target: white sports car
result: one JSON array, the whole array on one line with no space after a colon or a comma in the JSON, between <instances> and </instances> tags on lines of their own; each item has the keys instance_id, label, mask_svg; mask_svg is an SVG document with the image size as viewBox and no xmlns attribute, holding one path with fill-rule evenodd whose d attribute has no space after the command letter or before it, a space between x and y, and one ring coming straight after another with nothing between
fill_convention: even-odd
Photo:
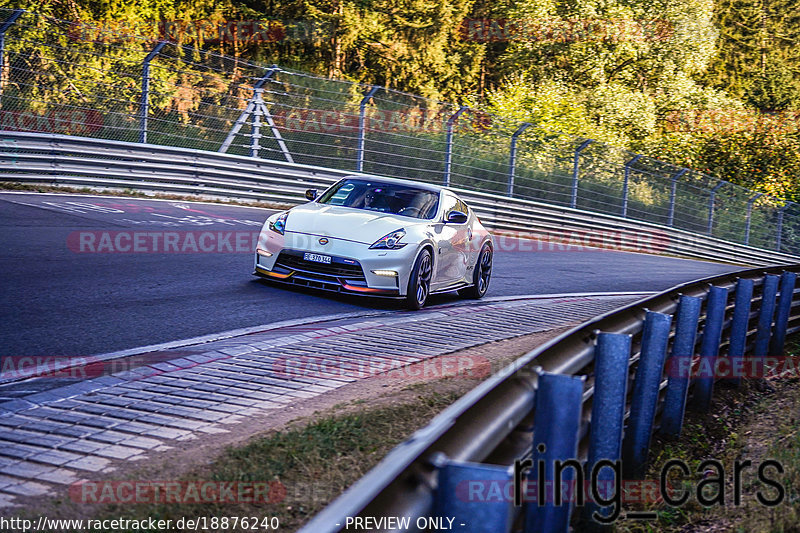
<instances>
[{"instance_id":1,"label":"white sports car","mask_svg":"<svg viewBox=\"0 0 800 533\"><path fill-rule=\"evenodd\" d=\"M262 228L255 257L255 275L271 280L339 292L399 298L405 298L410 308L421 309L430 294L458 290L462 297L480 298L486 293L492 273L493 241L472 210L455 194L446 188L404 180L355 175L340 180L318 196L316 189L305 192L309 202L269 217Z\"/></svg>"}]
</instances>

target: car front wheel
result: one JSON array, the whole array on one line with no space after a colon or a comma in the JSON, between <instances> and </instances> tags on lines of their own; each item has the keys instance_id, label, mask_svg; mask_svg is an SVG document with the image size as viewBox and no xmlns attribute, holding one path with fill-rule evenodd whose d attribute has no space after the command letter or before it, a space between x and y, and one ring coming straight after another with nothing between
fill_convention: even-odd
<instances>
[{"instance_id":1,"label":"car front wheel","mask_svg":"<svg viewBox=\"0 0 800 533\"><path fill-rule=\"evenodd\" d=\"M432 275L432 258L429 249L423 249L415 262L409 281L406 299L408 307L413 310L421 309L424 306L430 291L430 283Z\"/></svg>"}]
</instances>

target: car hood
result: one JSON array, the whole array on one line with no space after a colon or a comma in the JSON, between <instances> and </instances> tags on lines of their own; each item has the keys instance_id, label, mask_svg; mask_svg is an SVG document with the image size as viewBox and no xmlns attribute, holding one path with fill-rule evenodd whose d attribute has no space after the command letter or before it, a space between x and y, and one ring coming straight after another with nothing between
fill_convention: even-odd
<instances>
[{"instance_id":1,"label":"car hood","mask_svg":"<svg viewBox=\"0 0 800 533\"><path fill-rule=\"evenodd\" d=\"M391 232L403 228L407 229L418 222L393 214L336 206L314 203L310 203L290 209L286 225L286 231L344 239L371 245L377 240Z\"/></svg>"}]
</instances>

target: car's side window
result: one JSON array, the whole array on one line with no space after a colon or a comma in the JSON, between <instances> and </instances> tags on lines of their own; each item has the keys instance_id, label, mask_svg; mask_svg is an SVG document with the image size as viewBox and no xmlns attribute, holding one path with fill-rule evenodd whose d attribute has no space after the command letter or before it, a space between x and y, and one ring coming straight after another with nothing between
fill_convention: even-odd
<instances>
[{"instance_id":1,"label":"car's side window","mask_svg":"<svg viewBox=\"0 0 800 533\"><path fill-rule=\"evenodd\" d=\"M465 214L469 215L469 209L467 205L461 200L459 198L456 209L457 210Z\"/></svg>"},{"instance_id":2,"label":"car's side window","mask_svg":"<svg viewBox=\"0 0 800 533\"><path fill-rule=\"evenodd\" d=\"M457 198L449 194L445 194L443 198L443 202L444 210L443 209L444 217L445 221L450 212L457 209L458 202Z\"/></svg>"}]
</instances>

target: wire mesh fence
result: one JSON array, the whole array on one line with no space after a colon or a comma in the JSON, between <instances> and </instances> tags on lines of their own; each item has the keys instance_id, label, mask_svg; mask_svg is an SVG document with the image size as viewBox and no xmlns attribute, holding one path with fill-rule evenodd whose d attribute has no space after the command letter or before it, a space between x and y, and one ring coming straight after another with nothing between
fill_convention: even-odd
<instances>
[{"instance_id":1,"label":"wire mesh fence","mask_svg":"<svg viewBox=\"0 0 800 533\"><path fill-rule=\"evenodd\" d=\"M0 130L47 132L200 149L437 183L641 220L791 254L800 252L800 206L597 141L547 131L535 125L512 124L485 112L383 88L324 78L222 54L197 44L183 45L130 34L18 10L0 9Z\"/></svg>"}]
</instances>

